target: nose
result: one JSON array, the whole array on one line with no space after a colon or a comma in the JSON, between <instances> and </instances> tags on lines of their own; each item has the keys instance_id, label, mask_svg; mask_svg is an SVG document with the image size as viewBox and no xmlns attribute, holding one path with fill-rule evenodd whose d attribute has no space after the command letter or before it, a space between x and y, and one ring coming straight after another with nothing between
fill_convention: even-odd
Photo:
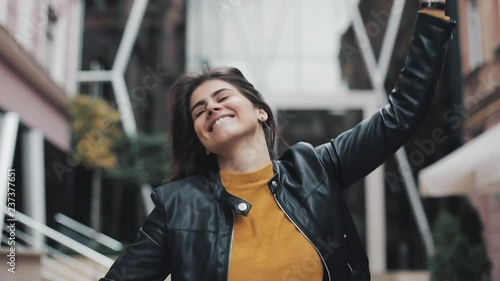
<instances>
[{"instance_id":1,"label":"nose","mask_svg":"<svg viewBox=\"0 0 500 281\"><path fill-rule=\"evenodd\" d=\"M214 102L210 102L207 106L206 109L208 114L206 115L210 116L217 112L221 110L221 108L219 104Z\"/></svg>"}]
</instances>

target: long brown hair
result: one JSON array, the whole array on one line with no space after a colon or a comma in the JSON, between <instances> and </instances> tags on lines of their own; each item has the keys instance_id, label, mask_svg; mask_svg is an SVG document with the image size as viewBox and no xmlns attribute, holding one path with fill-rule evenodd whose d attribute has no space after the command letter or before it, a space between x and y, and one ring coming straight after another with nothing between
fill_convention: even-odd
<instances>
[{"instance_id":1,"label":"long brown hair","mask_svg":"<svg viewBox=\"0 0 500 281\"><path fill-rule=\"evenodd\" d=\"M263 127L270 158L274 159L278 157L278 153L287 145L282 138L277 126L275 118L271 109L262 96L244 76L239 69L231 67L223 67L219 68L206 69L199 72L187 73L180 77L172 86L168 94L168 104L170 125L169 128L169 133L173 162L171 166L171 175L166 181L173 181L190 176L195 175L218 171L217 157L213 154L207 155L203 146L197 136L194 129L194 125L189 106L191 96L195 89L204 82L210 80L222 80L230 84L236 88L250 101L258 108L265 110L268 116L267 121L263 122Z\"/></svg>"}]
</instances>

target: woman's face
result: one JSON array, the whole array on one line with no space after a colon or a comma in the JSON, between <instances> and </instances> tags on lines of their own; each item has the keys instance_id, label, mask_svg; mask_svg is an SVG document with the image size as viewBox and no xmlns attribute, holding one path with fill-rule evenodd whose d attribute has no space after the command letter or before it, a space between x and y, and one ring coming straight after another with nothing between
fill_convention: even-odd
<instances>
[{"instance_id":1,"label":"woman's face","mask_svg":"<svg viewBox=\"0 0 500 281\"><path fill-rule=\"evenodd\" d=\"M256 135L259 129L263 130L259 124L259 120L266 111L256 108L252 103L231 84L221 80L209 80L197 87L191 96L190 105L191 115L193 119L195 131L203 146L211 152L218 154L222 154L225 150L229 148L232 142L245 139Z\"/></svg>"}]
</instances>

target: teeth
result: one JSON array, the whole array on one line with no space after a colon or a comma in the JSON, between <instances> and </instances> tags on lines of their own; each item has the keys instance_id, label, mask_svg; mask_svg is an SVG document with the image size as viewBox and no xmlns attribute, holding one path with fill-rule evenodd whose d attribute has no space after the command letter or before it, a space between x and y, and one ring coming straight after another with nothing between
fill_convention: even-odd
<instances>
[{"instance_id":1,"label":"teeth","mask_svg":"<svg viewBox=\"0 0 500 281\"><path fill-rule=\"evenodd\" d=\"M223 117L217 120L216 120L212 126L211 130L213 130L215 126L219 124L222 120L230 118L233 118L229 116L225 116L227 117Z\"/></svg>"}]
</instances>

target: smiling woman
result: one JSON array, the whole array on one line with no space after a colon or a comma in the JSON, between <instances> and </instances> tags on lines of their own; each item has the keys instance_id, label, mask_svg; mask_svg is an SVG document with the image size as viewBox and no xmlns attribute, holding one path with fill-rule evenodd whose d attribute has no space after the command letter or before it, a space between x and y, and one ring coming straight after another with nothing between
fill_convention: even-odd
<instances>
[{"instance_id":1,"label":"smiling woman","mask_svg":"<svg viewBox=\"0 0 500 281\"><path fill-rule=\"evenodd\" d=\"M162 280L170 273L173 281L213 280L248 281L252 280L365 281L370 280L368 259L343 195L344 190L367 175L395 153L425 120L438 82L451 32L456 24L427 4L427 11L418 14L408 55L397 85L390 94L389 103L372 116L349 130L319 146L300 142L288 148L282 153L276 151L281 140L273 113L260 94L237 68L217 68L183 75L172 87L169 94L170 132L173 154L173 175L169 182L155 189L151 196L156 206L140 230L137 239L116 262L103 280Z\"/></svg>"},{"instance_id":2,"label":"smiling woman","mask_svg":"<svg viewBox=\"0 0 500 281\"><path fill-rule=\"evenodd\" d=\"M170 132L174 163L171 181L202 173L216 172L220 169L237 172L254 171L277 156L286 146L277 128L276 122L272 111L261 95L237 68L217 68L207 69L199 73L187 74L179 79L172 87L169 96ZM221 120L225 117L231 120ZM216 131L214 124L218 127Z\"/></svg>"}]
</instances>

